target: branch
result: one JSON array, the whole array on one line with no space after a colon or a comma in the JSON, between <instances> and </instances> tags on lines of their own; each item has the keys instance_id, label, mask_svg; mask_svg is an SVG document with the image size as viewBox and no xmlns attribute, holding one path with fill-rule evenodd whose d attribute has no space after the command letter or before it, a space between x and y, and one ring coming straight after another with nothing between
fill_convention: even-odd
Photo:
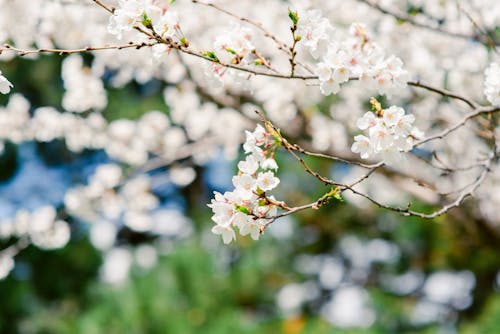
<instances>
[{"instance_id":1,"label":"branch","mask_svg":"<svg viewBox=\"0 0 500 334\"><path fill-rule=\"evenodd\" d=\"M464 116L459 122L437 134L428 137L416 142L413 147L419 146L427 142L437 139L441 139L449 134L454 131L465 125L467 121L480 115L484 114L488 114L495 113L500 111L500 107L481 107L477 108L472 112Z\"/></svg>"},{"instance_id":2,"label":"branch","mask_svg":"<svg viewBox=\"0 0 500 334\"><path fill-rule=\"evenodd\" d=\"M463 96L452 92L445 89L438 88L422 83L419 81L409 81L407 84L415 87L422 88L429 91L442 95L442 96L451 98L459 100L464 102L472 108L474 109L478 107L478 104L472 100L467 98Z\"/></svg>"},{"instance_id":3,"label":"branch","mask_svg":"<svg viewBox=\"0 0 500 334\"><path fill-rule=\"evenodd\" d=\"M451 37L469 40L473 40L478 42L482 44L488 45L488 42L483 40L480 35L469 35L461 33L454 32L446 30L438 26L434 27L419 22L410 16L404 13L398 13L394 11L388 9L381 6L377 3L370 0L357 0L384 14L391 16L400 21L406 22L416 27L422 28L431 31L437 32ZM494 40L494 45L497 46L500 44Z\"/></svg>"},{"instance_id":4,"label":"branch","mask_svg":"<svg viewBox=\"0 0 500 334\"><path fill-rule=\"evenodd\" d=\"M23 56L31 54L50 53L56 53L62 55L77 53L84 53L93 51L110 50L118 50L130 48L134 48L139 49L145 47L150 47L159 43L157 42L148 43L144 42L138 43L130 42L122 45L110 45L95 47L86 47L78 49L56 49L46 48L34 49L30 50L17 48L9 44L4 44L3 47L0 47L0 54L4 51L10 51L18 53L19 56Z\"/></svg>"}]
</instances>

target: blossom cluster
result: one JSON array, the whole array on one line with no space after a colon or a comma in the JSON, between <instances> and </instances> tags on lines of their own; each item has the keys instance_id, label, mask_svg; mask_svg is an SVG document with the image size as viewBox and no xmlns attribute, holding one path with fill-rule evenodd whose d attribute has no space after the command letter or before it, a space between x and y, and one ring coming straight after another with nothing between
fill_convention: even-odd
<instances>
[{"instance_id":1,"label":"blossom cluster","mask_svg":"<svg viewBox=\"0 0 500 334\"><path fill-rule=\"evenodd\" d=\"M279 167L273 157L274 147L275 142L271 134L258 124L254 132L246 131L246 140L243 146L246 156L245 160L238 162L238 175L233 177L232 182L235 188L233 191L223 193L215 192L215 197L208 206L213 210L212 220L217 224L211 229L214 234L221 235L226 245L236 238L235 227L239 229L241 235L250 235L252 239L258 240L264 226L277 212L277 203L273 196L267 196L266 192L272 190L279 184L280 180L274 173Z\"/></svg>"},{"instance_id":2,"label":"blossom cluster","mask_svg":"<svg viewBox=\"0 0 500 334\"><path fill-rule=\"evenodd\" d=\"M37 209L32 212L25 210L18 211L15 217L11 219L6 219L1 222L0 227L0 238L7 239L11 237L15 237L19 238L28 237L35 246L46 249L57 249L65 246L69 240L70 236L70 229L68 223L57 217L57 213L54 207L50 206L45 206Z\"/></svg>"},{"instance_id":3,"label":"blossom cluster","mask_svg":"<svg viewBox=\"0 0 500 334\"><path fill-rule=\"evenodd\" d=\"M157 207L159 203L158 198L151 193L151 180L145 175L126 180L120 166L113 164L105 164L98 167L94 175L90 178L89 183L85 186L79 186L71 189L66 193L64 201L67 212L83 221L92 222L103 222L101 221L114 222L123 221L124 225L135 231L141 232L148 231L154 227L154 221L150 218L148 213Z\"/></svg>"},{"instance_id":4,"label":"blossom cluster","mask_svg":"<svg viewBox=\"0 0 500 334\"><path fill-rule=\"evenodd\" d=\"M147 28L153 28L162 38L172 37L175 32L174 26L176 22L176 16L167 10L170 8L168 3L164 1L150 0L120 0L119 5L110 18L108 27L108 31L117 36L120 40L122 37L122 33L126 31L130 31L138 26L144 26Z\"/></svg>"},{"instance_id":5,"label":"blossom cluster","mask_svg":"<svg viewBox=\"0 0 500 334\"><path fill-rule=\"evenodd\" d=\"M362 159L381 159L385 162L389 163L397 161L401 152L406 152L412 149L413 145L413 139L422 135L418 129L412 125L415 119L414 115L405 115L404 109L396 106L392 106L386 109L379 109L376 113L369 111L356 121L359 129L368 131L368 137L364 135L357 135L351 149L355 153L359 153Z\"/></svg>"},{"instance_id":6,"label":"blossom cluster","mask_svg":"<svg viewBox=\"0 0 500 334\"><path fill-rule=\"evenodd\" d=\"M24 209L18 211L14 217L0 220L0 239L7 240L14 238L26 241L40 248L48 250L62 248L69 242L71 233L69 224L65 221L59 218L54 207L50 206L43 206L31 212ZM11 253L7 251L0 254L0 280L8 275L14 266L13 256L18 252L14 249Z\"/></svg>"},{"instance_id":7,"label":"blossom cluster","mask_svg":"<svg viewBox=\"0 0 500 334\"><path fill-rule=\"evenodd\" d=\"M167 156L184 144L186 140L184 135L179 127L171 126L169 119L164 113L157 111L146 112L138 121L119 119L108 123L100 113L94 112L85 117L69 113L62 113L52 107L42 107L36 108L31 116L29 103L21 94L13 94L6 107L0 107L0 149L5 141L10 141L17 144L26 141L49 142L56 139L64 139L68 149L74 152L80 152L84 149L104 149L110 157L130 165L141 165L147 161L151 153Z\"/></svg>"},{"instance_id":8,"label":"blossom cluster","mask_svg":"<svg viewBox=\"0 0 500 334\"><path fill-rule=\"evenodd\" d=\"M247 81L247 75L234 69L229 68L224 64L230 64L247 66L255 62L254 51L255 53L255 47L253 43L253 31L247 27L235 24L222 31L216 38L213 44L213 52L207 52L205 55L215 61L206 65L206 73L210 83L216 87L221 87L228 84L236 84L241 86L245 86Z\"/></svg>"},{"instance_id":9,"label":"blossom cluster","mask_svg":"<svg viewBox=\"0 0 500 334\"><path fill-rule=\"evenodd\" d=\"M337 94L340 90L340 85L348 81L352 78L360 79L379 94L384 94L389 96L394 92L404 87L409 79L409 73L403 69L403 62L397 57L393 55L386 57L383 49L372 41L366 26L358 23L353 23L349 30L350 37L345 39L339 37L330 23L326 18L322 17L320 11L314 10L305 12L304 19L299 20L299 31L306 47L314 58L320 60L315 69L320 82L320 90L324 95Z\"/></svg>"},{"instance_id":10,"label":"blossom cluster","mask_svg":"<svg viewBox=\"0 0 500 334\"><path fill-rule=\"evenodd\" d=\"M484 93L488 101L493 105L500 105L500 63L492 63L485 71L485 77L486 75L485 82Z\"/></svg>"},{"instance_id":11,"label":"blossom cluster","mask_svg":"<svg viewBox=\"0 0 500 334\"><path fill-rule=\"evenodd\" d=\"M91 109L102 110L107 104L107 95L103 83L98 74L92 73L91 69L83 66L83 58L79 55L74 54L68 57L62 62L61 75L64 82L64 87L66 91L63 97L62 105L65 110L75 112L84 112Z\"/></svg>"}]
</instances>

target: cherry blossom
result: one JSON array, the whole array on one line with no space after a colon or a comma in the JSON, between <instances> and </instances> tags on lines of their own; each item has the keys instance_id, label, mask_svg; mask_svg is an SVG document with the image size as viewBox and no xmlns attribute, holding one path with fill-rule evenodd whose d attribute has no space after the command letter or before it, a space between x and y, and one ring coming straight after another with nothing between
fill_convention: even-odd
<instances>
[{"instance_id":1,"label":"cherry blossom","mask_svg":"<svg viewBox=\"0 0 500 334\"><path fill-rule=\"evenodd\" d=\"M359 153L362 159L381 159L387 163L393 163L399 159L401 152L406 152L412 149L413 145L413 136L410 135L419 131L412 125L416 118L412 115L405 115L404 109L394 106L385 109L381 109L376 112L366 112L362 117L357 120L357 125L360 130L368 130L368 137L363 135L358 135L354 137L355 141L350 149L355 153Z\"/></svg>"},{"instance_id":2,"label":"cherry blossom","mask_svg":"<svg viewBox=\"0 0 500 334\"><path fill-rule=\"evenodd\" d=\"M247 154L246 159L238 163L239 173L231 179L235 188L232 192L221 193L215 192L215 197L208 206L213 210L212 220L217 224L211 229L213 233L222 236L224 243L229 243L236 238L234 227L238 228L241 235L250 235L253 240L259 239L262 229L269 220L277 211L274 197L267 196L266 192L276 188L280 181L273 172L277 167L276 161L263 150L272 151L273 140L271 134L258 124L253 132L246 131L246 140L243 148Z\"/></svg>"}]
</instances>

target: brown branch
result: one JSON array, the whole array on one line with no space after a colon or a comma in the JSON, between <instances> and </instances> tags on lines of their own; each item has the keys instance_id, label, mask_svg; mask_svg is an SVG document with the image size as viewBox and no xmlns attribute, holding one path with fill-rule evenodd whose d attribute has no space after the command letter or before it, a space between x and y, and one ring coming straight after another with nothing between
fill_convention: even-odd
<instances>
[{"instance_id":1,"label":"brown branch","mask_svg":"<svg viewBox=\"0 0 500 334\"><path fill-rule=\"evenodd\" d=\"M87 47L76 49L59 49L45 48L26 50L28 49L20 49L9 44L4 44L0 49L0 54L4 51L10 51L18 53L19 56L23 56L31 54L50 53L55 53L61 55L71 54L76 53L83 53L95 51L108 50L118 50L130 48L134 48L139 49L145 47L150 47L159 43L157 42L148 43L144 42L138 43L130 42L122 45L110 45L95 47Z\"/></svg>"},{"instance_id":2,"label":"brown branch","mask_svg":"<svg viewBox=\"0 0 500 334\"><path fill-rule=\"evenodd\" d=\"M414 143L413 147L416 147L433 140L437 139L441 139L449 134L465 125L467 121L476 117L480 115L487 114L495 113L500 111L500 107L496 107L480 107L475 109L475 111L471 112L463 117L459 122L437 134L427 137Z\"/></svg>"},{"instance_id":3,"label":"brown branch","mask_svg":"<svg viewBox=\"0 0 500 334\"><path fill-rule=\"evenodd\" d=\"M113 14L115 10L115 8L111 6L109 6L103 3L102 1L98 0L91 0L98 5L103 8L110 13Z\"/></svg>"},{"instance_id":4,"label":"brown branch","mask_svg":"<svg viewBox=\"0 0 500 334\"><path fill-rule=\"evenodd\" d=\"M410 81L406 84L412 86L424 89L441 95L445 97L447 97L459 100L464 102L469 106L474 109L478 107L478 104L472 100L467 98L463 96L452 92L448 90L434 87L426 84L419 81Z\"/></svg>"},{"instance_id":5,"label":"brown branch","mask_svg":"<svg viewBox=\"0 0 500 334\"><path fill-rule=\"evenodd\" d=\"M487 42L482 39L480 35L469 35L446 30L438 26L434 27L419 22L410 16L404 13L399 13L388 9L381 6L377 3L370 0L357 0L384 14L391 16L397 20L408 23L416 27L422 28L431 31L443 34L447 36L457 38L476 41L482 44L488 45ZM498 47L498 44L495 40L494 44Z\"/></svg>"}]
</instances>

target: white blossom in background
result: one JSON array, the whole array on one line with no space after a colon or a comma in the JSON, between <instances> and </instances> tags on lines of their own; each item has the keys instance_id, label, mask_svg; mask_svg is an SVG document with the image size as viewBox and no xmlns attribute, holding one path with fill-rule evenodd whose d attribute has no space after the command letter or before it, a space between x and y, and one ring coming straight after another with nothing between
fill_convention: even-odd
<instances>
[{"instance_id":1,"label":"white blossom in background","mask_svg":"<svg viewBox=\"0 0 500 334\"><path fill-rule=\"evenodd\" d=\"M15 263L12 257L7 254L3 253L5 254L0 255L0 279L7 277L14 267Z\"/></svg>"},{"instance_id":2,"label":"white blossom in background","mask_svg":"<svg viewBox=\"0 0 500 334\"><path fill-rule=\"evenodd\" d=\"M83 63L83 58L79 55L74 54L68 57L63 61L62 68L62 78L64 82L65 93L63 97L62 104L63 108L69 111L76 112L84 112L91 109L100 110L104 109L107 104L107 94L101 79L92 72L91 68L85 67Z\"/></svg>"},{"instance_id":3,"label":"white blossom in background","mask_svg":"<svg viewBox=\"0 0 500 334\"><path fill-rule=\"evenodd\" d=\"M300 313L300 310L304 303L315 299L319 297L320 293L320 289L315 282L308 281L300 284L294 283L288 284L282 287L276 295L276 303L280 310L287 316L295 316Z\"/></svg>"},{"instance_id":4,"label":"white blossom in background","mask_svg":"<svg viewBox=\"0 0 500 334\"><path fill-rule=\"evenodd\" d=\"M424 285L423 290L425 297L430 301L446 305L449 305L457 309L465 309L471 305L473 298L472 293L476 283L475 275L469 271L460 271L456 272L446 271L439 271L430 275L427 279Z\"/></svg>"},{"instance_id":5,"label":"white blossom in background","mask_svg":"<svg viewBox=\"0 0 500 334\"><path fill-rule=\"evenodd\" d=\"M13 86L11 82L6 78L3 76L1 70L0 73L0 93L4 94L8 94Z\"/></svg>"},{"instance_id":6,"label":"white blossom in background","mask_svg":"<svg viewBox=\"0 0 500 334\"><path fill-rule=\"evenodd\" d=\"M354 328L352 327L365 328L369 327L376 321L376 314L370 305L370 299L368 294L363 288L356 286L342 286L338 289L337 289L330 300L322 306L320 313L324 319L334 325L341 328Z\"/></svg>"},{"instance_id":7,"label":"white blossom in background","mask_svg":"<svg viewBox=\"0 0 500 334\"><path fill-rule=\"evenodd\" d=\"M380 159L388 163L393 163L399 160L402 152L406 152L412 149L414 135L420 132L413 125L415 118L413 115L405 115L404 109L396 106L392 106L377 113L371 112L366 112L357 122L358 129L367 130L368 136L362 135L358 135L354 137L355 141L351 149L354 153L359 153L362 159Z\"/></svg>"},{"instance_id":8,"label":"white blossom in background","mask_svg":"<svg viewBox=\"0 0 500 334\"><path fill-rule=\"evenodd\" d=\"M500 63L491 63L491 65L485 70L485 74L484 93L488 101L493 105L500 105Z\"/></svg>"},{"instance_id":9,"label":"white blossom in background","mask_svg":"<svg viewBox=\"0 0 500 334\"><path fill-rule=\"evenodd\" d=\"M157 208L159 204L158 198L151 193L151 179L144 174L134 178L125 179L120 166L113 164L105 164L98 167L95 173L89 179L88 186L78 186L69 190L66 194L64 201L68 212L73 216L97 225L90 230L97 248L108 248L115 239L111 234L119 232L117 228L113 228L108 224L123 225L134 231L141 232L149 231L154 227L154 223L150 215L151 211ZM111 235L104 237L94 235L94 231L102 231Z\"/></svg>"},{"instance_id":10,"label":"white blossom in background","mask_svg":"<svg viewBox=\"0 0 500 334\"><path fill-rule=\"evenodd\" d=\"M43 206L31 212L24 210L18 211L14 217L1 222L2 228L1 238L7 240L13 237L20 238L26 238L35 246L42 249L56 249L64 247L69 241L71 236L70 228L67 222L62 220L57 217L57 213L54 207L50 206Z\"/></svg>"},{"instance_id":11,"label":"white blossom in background","mask_svg":"<svg viewBox=\"0 0 500 334\"><path fill-rule=\"evenodd\" d=\"M258 125L254 132L246 131L246 140L243 146L246 155L246 159L238 163L239 173L232 180L235 190L221 194L215 191L215 197L208 206L213 210L212 220L217 224L211 229L214 234L221 235L226 245L236 238L235 227L239 229L241 235L249 235L255 240L259 240L261 229L277 211L277 207L266 199L265 192L274 189L281 182L273 173L278 167L272 155L274 141L271 135L262 126ZM275 199L270 195L271 200Z\"/></svg>"},{"instance_id":12,"label":"white blossom in background","mask_svg":"<svg viewBox=\"0 0 500 334\"><path fill-rule=\"evenodd\" d=\"M133 257L131 250L125 247L117 247L111 249L105 253L104 259L104 263L100 269L101 280L112 285L118 286L124 284L128 279L130 270L132 265Z\"/></svg>"}]
</instances>

